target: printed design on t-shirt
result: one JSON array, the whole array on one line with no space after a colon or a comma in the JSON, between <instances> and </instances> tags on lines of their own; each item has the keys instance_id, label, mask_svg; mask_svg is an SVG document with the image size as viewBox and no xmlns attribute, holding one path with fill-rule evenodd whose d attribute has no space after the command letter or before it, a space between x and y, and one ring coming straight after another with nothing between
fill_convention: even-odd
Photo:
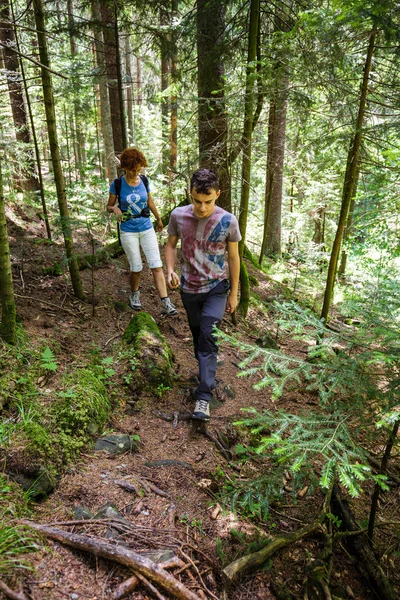
<instances>
[{"instance_id":1,"label":"printed design on t-shirt","mask_svg":"<svg viewBox=\"0 0 400 600\"><path fill-rule=\"evenodd\" d=\"M227 214L222 217L208 237L208 242L221 242L226 240L228 236L228 233L231 222L231 215Z\"/></svg>"},{"instance_id":2,"label":"printed design on t-shirt","mask_svg":"<svg viewBox=\"0 0 400 600\"><path fill-rule=\"evenodd\" d=\"M136 193L131 193L126 196L126 201L128 206L127 211L131 214L133 215L138 214L141 212L141 206L140 208L141 199L140 195Z\"/></svg>"}]
</instances>

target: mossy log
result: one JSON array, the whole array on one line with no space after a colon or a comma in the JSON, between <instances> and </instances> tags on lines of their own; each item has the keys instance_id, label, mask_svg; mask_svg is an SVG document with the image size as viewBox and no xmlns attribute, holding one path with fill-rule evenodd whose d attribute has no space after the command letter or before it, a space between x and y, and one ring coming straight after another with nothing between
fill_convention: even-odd
<instances>
[{"instance_id":1,"label":"mossy log","mask_svg":"<svg viewBox=\"0 0 400 600\"><path fill-rule=\"evenodd\" d=\"M134 371L132 379L129 385L132 391L138 395L144 392L155 396L159 390L172 387L173 379L173 353L168 343L161 333L155 321L151 315L145 312L140 312L133 316L125 331L122 339L130 348L129 363Z\"/></svg>"}]
</instances>

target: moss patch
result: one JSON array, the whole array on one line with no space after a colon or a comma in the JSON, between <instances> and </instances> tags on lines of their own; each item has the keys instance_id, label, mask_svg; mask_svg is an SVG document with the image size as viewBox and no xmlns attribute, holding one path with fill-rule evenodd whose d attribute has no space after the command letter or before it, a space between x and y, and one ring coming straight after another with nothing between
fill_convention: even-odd
<instances>
[{"instance_id":1,"label":"moss patch","mask_svg":"<svg viewBox=\"0 0 400 600\"><path fill-rule=\"evenodd\" d=\"M171 387L173 382L173 364L174 356L168 343L162 335L155 321L151 315L145 312L141 312L133 316L124 333L123 340L128 347L126 356L129 367L125 380L134 394L138 395L144 392L159 397L159 390Z\"/></svg>"}]
</instances>

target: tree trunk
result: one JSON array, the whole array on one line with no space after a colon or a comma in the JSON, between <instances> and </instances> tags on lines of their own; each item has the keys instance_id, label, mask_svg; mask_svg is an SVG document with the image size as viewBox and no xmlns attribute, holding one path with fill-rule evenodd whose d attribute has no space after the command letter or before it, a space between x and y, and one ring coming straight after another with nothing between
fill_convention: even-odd
<instances>
[{"instance_id":1,"label":"tree trunk","mask_svg":"<svg viewBox=\"0 0 400 600\"><path fill-rule=\"evenodd\" d=\"M162 94L161 101L161 122L162 144L162 172L166 175L169 165L169 132L170 98L164 94L170 85L171 58L170 35L166 30L170 19L170 15L166 7L162 6L160 9L160 40L161 62L161 90Z\"/></svg>"},{"instance_id":2,"label":"tree trunk","mask_svg":"<svg viewBox=\"0 0 400 600\"><path fill-rule=\"evenodd\" d=\"M62 171L58 141L57 134L57 128L52 81L50 73L46 67L50 67L45 29L45 22L43 10L42 0L33 0L36 28L41 62L43 66L41 70L42 79L43 95L51 156L59 209L61 220L61 224L71 280L75 296L82 300L86 299L85 298L73 244L72 232L66 196L64 176Z\"/></svg>"},{"instance_id":3,"label":"tree trunk","mask_svg":"<svg viewBox=\"0 0 400 600\"><path fill-rule=\"evenodd\" d=\"M355 207L355 200L357 192L358 183L361 166L361 162L362 161L358 160L355 176L354 187L353 187L349 210L346 223L343 234L343 244L345 244L349 238L351 231L352 224ZM347 261L347 251L345 247L343 247L341 255L341 259L340 264L338 271L338 277L344 277L346 269Z\"/></svg>"},{"instance_id":4,"label":"tree trunk","mask_svg":"<svg viewBox=\"0 0 400 600\"><path fill-rule=\"evenodd\" d=\"M250 18L248 38L248 50L246 76L244 121L243 132L243 148L241 197L239 219L239 225L242 238L239 244L239 254L242 261L246 237L250 187L252 139L253 126L254 84L256 72L256 64L259 26L260 6L260 0L251 0L250 7ZM246 317L249 303L249 289L247 273L244 269L241 269L241 282L240 309L244 317Z\"/></svg>"},{"instance_id":5,"label":"tree trunk","mask_svg":"<svg viewBox=\"0 0 400 600\"><path fill-rule=\"evenodd\" d=\"M228 129L225 102L225 72L223 60L225 49L225 2L218 0L197 0L197 53L198 75L198 117L200 166L217 170L220 180L221 194L218 201L219 205L230 212L231 209L231 177L227 146L227 133Z\"/></svg>"},{"instance_id":6,"label":"tree trunk","mask_svg":"<svg viewBox=\"0 0 400 600\"><path fill-rule=\"evenodd\" d=\"M312 238L312 242L319 246L324 250L325 248L325 225L326 205L320 205L314 210L312 215L314 222L314 233Z\"/></svg>"},{"instance_id":7,"label":"tree trunk","mask_svg":"<svg viewBox=\"0 0 400 600\"><path fill-rule=\"evenodd\" d=\"M16 311L14 295L8 236L6 221L2 174L0 162L0 290L2 310L0 329L0 335L7 343L14 344L16 341Z\"/></svg>"},{"instance_id":8,"label":"tree trunk","mask_svg":"<svg viewBox=\"0 0 400 600\"><path fill-rule=\"evenodd\" d=\"M127 114L128 120L128 144L129 146L133 144L133 135L134 131L133 118L133 101L132 78L132 66L131 54L132 54L129 34L127 34L125 38L125 66L127 78L126 95Z\"/></svg>"},{"instance_id":9,"label":"tree trunk","mask_svg":"<svg viewBox=\"0 0 400 600\"><path fill-rule=\"evenodd\" d=\"M92 15L94 22L94 32L96 52L96 57L99 74L98 78L99 84L100 102L101 124L105 153L106 171L106 175L109 181L115 180L117 174L115 160L115 154L113 132L111 117L110 101L108 93L104 47L102 30L98 27L101 22L101 15L98 0L92 0L91 5L92 11Z\"/></svg>"},{"instance_id":10,"label":"tree trunk","mask_svg":"<svg viewBox=\"0 0 400 600\"><path fill-rule=\"evenodd\" d=\"M275 61L275 74L273 86L273 92L270 104L268 128L268 138L264 222L264 231L259 261L260 265L264 256L281 257L281 226L284 158L285 148L287 100L289 86L288 53L283 54L281 49ZM280 10L276 9L274 32L288 31L290 26L283 24L280 16Z\"/></svg>"},{"instance_id":11,"label":"tree trunk","mask_svg":"<svg viewBox=\"0 0 400 600\"><path fill-rule=\"evenodd\" d=\"M250 7L250 20L248 38L248 50L246 76L244 124L243 129L243 156L241 180L242 178L239 223L242 239L239 243L239 251L240 257L242 260L246 238L250 184L253 119L254 91L254 85L256 69L255 65L257 53L257 41L260 5L259 0L251 0Z\"/></svg>"},{"instance_id":12,"label":"tree trunk","mask_svg":"<svg viewBox=\"0 0 400 600\"><path fill-rule=\"evenodd\" d=\"M177 170L177 165L178 145L177 141L178 123L178 105L177 94L175 87L178 81L178 60L177 37L176 31L174 30L171 35L171 83L173 87L173 92L170 99L170 160L169 164L171 172ZM172 0L172 18L177 17L178 13L178 0Z\"/></svg>"},{"instance_id":13,"label":"tree trunk","mask_svg":"<svg viewBox=\"0 0 400 600\"><path fill-rule=\"evenodd\" d=\"M73 107L75 127L75 148L74 152L76 159L76 167L80 175L80 179L84 180L84 172L86 160L85 145L85 137L81 126L80 119L81 113L78 86L78 81L75 79L76 88L73 92ZM72 57L77 56L77 47L74 32L73 0L67 0L68 23L69 33L70 49Z\"/></svg>"},{"instance_id":14,"label":"tree trunk","mask_svg":"<svg viewBox=\"0 0 400 600\"><path fill-rule=\"evenodd\" d=\"M358 162L362 137L362 130L368 87L368 82L377 31L373 30L370 36L361 89L359 107L354 136L349 150L343 189L341 209L335 238L332 249L328 270L327 279L321 318L327 321L332 298L336 273L337 265L343 233L355 187Z\"/></svg>"},{"instance_id":15,"label":"tree trunk","mask_svg":"<svg viewBox=\"0 0 400 600\"><path fill-rule=\"evenodd\" d=\"M39 190L46 229L48 239L51 240L52 238L45 197L40 153L36 130L29 93L22 56L20 56L20 69L23 82L30 123L31 128L36 160L39 185ZM17 30L14 31L17 52L20 52L19 38ZM15 22L15 16L12 1L10 4L13 22Z\"/></svg>"},{"instance_id":16,"label":"tree trunk","mask_svg":"<svg viewBox=\"0 0 400 600\"><path fill-rule=\"evenodd\" d=\"M9 0L0 0L0 39L3 44L2 52L13 119L16 137L18 142L26 145L26 169L22 169L19 175L15 179L15 183L18 190L39 192L40 188L38 179L35 173L35 167L32 155L30 132L28 126L28 121L21 80L19 70L19 62L18 55L7 47L14 48L15 44L15 37L13 29L10 24L12 20L11 15Z\"/></svg>"},{"instance_id":17,"label":"tree trunk","mask_svg":"<svg viewBox=\"0 0 400 600\"><path fill-rule=\"evenodd\" d=\"M104 44L101 51L105 59L108 87L109 103L111 114L111 120L113 136L113 144L115 153L120 154L125 147L122 124L121 106L119 94L117 60L117 41L115 37L115 30L116 26L113 14L107 1L103 0L99 4L98 0L92 0L92 11L94 3L100 8L101 13L101 17L96 20L98 25L104 23L103 32Z\"/></svg>"}]
</instances>

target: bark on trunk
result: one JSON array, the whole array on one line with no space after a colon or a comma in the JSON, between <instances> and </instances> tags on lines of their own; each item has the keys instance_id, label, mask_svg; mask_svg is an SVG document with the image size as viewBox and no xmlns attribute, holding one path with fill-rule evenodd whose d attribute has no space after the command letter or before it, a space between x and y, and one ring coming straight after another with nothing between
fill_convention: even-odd
<instances>
[{"instance_id":1,"label":"bark on trunk","mask_svg":"<svg viewBox=\"0 0 400 600\"><path fill-rule=\"evenodd\" d=\"M356 196L361 165L361 161L358 160L355 176L354 186L352 191L352 195L346 223L343 234L343 244L347 244L346 243L350 236L356 202L355 201ZM346 269L348 253L345 247L342 249L340 265L338 271L338 277L344 277Z\"/></svg>"},{"instance_id":2,"label":"bark on trunk","mask_svg":"<svg viewBox=\"0 0 400 600\"><path fill-rule=\"evenodd\" d=\"M42 166L40 153L35 124L32 109L28 87L26 79L24 65L20 49L19 38L17 30L14 31L15 36L16 48L20 55L20 69L24 87L26 101L31 129L35 153L37 168L39 187L39 193L40 195L47 236L50 241L52 238L44 190L44 185L42 173ZM10 5L13 23L15 21L15 16L12 2Z\"/></svg>"},{"instance_id":3,"label":"bark on trunk","mask_svg":"<svg viewBox=\"0 0 400 600\"><path fill-rule=\"evenodd\" d=\"M105 153L106 175L109 181L115 180L117 173L115 162L115 155L113 131L111 117L110 101L108 93L105 56L105 48L103 40L103 33L99 26L101 22L101 15L98 0L92 0L91 5L92 11L92 15L94 22L94 32L96 52L96 57L99 74L98 78L100 99L101 127Z\"/></svg>"},{"instance_id":4,"label":"bark on trunk","mask_svg":"<svg viewBox=\"0 0 400 600\"><path fill-rule=\"evenodd\" d=\"M16 311L14 295L13 284L8 237L5 212L5 205L3 187L2 172L0 163L0 290L2 310L0 329L0 335L7 343L14 344L16 340Z\"/></svg>"},{"instance_id":5,"label":"bark on trunk","mask_svg":"<svg viewBox=\"0 0 400 600\"><path fill-rule=\"evenodd\" d=\"M81 113L79 97L76 91L73 96L73 106L75 130L75 147L74 152L76 159L76 168L78 171L82 181L84 178L84 172L86 160L85 143L85 139L80 120ZM74 29L73 0L67 0L68 25L69 35L70 49L72 57L76 56L78 52L75 38Z\"/></svg>"},{"instance_id":6,"label":"bark on trunk","mask_svg":"<svg viewBox=\"0 0 400 600\"><path fill-rule=\"evenodd\" d=\"M26 145L26 169L20 169L20 172L15 179L15 184L18 190L23 191L32 191L37 192L40 188L38 179L35 173L35 167L32 153L30 133L28 125L28 120L19 68L19 62L18 55L9 48L15 48L16 41L14 32L10 24L12 21L9 0L0 0L0 40L6 46L2 48L2 52L13 119L16 137L17 141Z\"/></svg>"},{"instance_id":7,"label":"bark on trunk","mask_svg":"<svg viewBox=\"0 0 400 600\"><path fill-rule=\"evenodd\" d=\"M82 300L86 299L83 289L73 243L71 226L66 196L64 175L62 171L58 141L53 90L50 72L45 68L50 66L45 30L45 23L42 0L33 0L38 42L41 62L43 66L41 69L43 93L49 142L59 209L61 220L61 226L64 238L64 242L71 280L75 296Z\"/></svg>"},{"instance_id":8,"label":"bark on trunk","mask_svg":"<svg viewBox=\"0 0 400 600\"><path fill-rule=\"evenodd\" d=\"M283 171L285 148L287 103L289 84L288 54L279 51L275 63L275 74L273 86L273 93L270 103L268 130L268 138L264 222L264 229L259 261L261 265L263 255L281 257L281 226L283 179ZM275 22L275 32L288 31L290 26L284 23L281 18L280 9L276 9Z\"/></svg>"},{"instance_id":9,"label":"bark on trunk","mask_svg":"<svg viewBox=\"0 0 400 600\"><path fill-rule=\"evenodd\" d=\"M129 34L125 38L125 66L127 78L126 95L127 114L128 122L128 145L132 145L134 137L133 112L133 101L132 78L132 53Z\"/></svg>"},{"instance_id":10,"label":"bark on trunk","mask_svg":"<svg viewBox=\"0 0 400 600\"><path fill-rule=\"evenodd\" d=\"M170 35L166 30L169 23L169 14L166 7L160 7L160 22L161 30L160 39L161 61L161 90L162 94L161 103L161 119L162 141L162 172L166 175L168 169L169 161L169 125L170 103L169 97L164 95L170 84L171 58Z\"/></svg>"},{"instance_id":11,"label":"bark on trunk","mask_svg":"<svg viewBox=\"0 0 400 600\"><path fill-rule=\"evenodd\" d=\"M178 141L177 137L178 131L178 100L175 88L178 81L178 59L177 34L174 29L171 34L171 82L174 91L171 95L170 104L170 160L169 164L171 173L177 169L178 147ZM178 14L178 0L172 0L172 10L171 12L173 20Z\"/></svg>"},{"instance_id":12,"label":"bark on trunk","mask_svg":"<svg viewBox=\"0 0 400 600\"><path fill-rule=\"evenodd\" d=\"M329 313L330 306L332 299L338 259L345 225L347 218L356 180L356 175L362 137L362 131L365 109L368 87L368 83L372 60L376 36L376 32L374 29L370 36L369 44L364 69L363 80L361 88L359 107L354 136L349 150L343 189L342 196L342 204L335 238L332 249L328 270L327 279L321 318L327 321Z\"/></svg>"},{"instance_id":13,"label":"bark on trunk","mask_svg":"<svg viewBox=\"0 0 400 600\"><path fill-rule=\"evenodd\" d=\"M117 55L117 41L115 37L115 22L112 9L107 1L101 1L100 3L96 2L101 11L101 18L96 22L104 24L103 32L104 44L102 51L105 61L108 86L109 100L113 137L113 144L116 154L120 154L124 148L121 108L118 84Z\"/></svg>"},{"instance_id":14,"label":"bark on trunk","mask_svg":"<svg viewBox=\"0 0 400 600\"><path fill-rule=\"evenodd\" d=\"M250 20L248 38L248 50L246 76L244 124L243 129L243 148L241 198L239 220L239 225L242 239L239 243L239 251L240 257L242 260L246 236L250 187L251 160L253 123L254 89L254 78L256 70L255 64L257 53L257 41L260 5L259 0L251 0L250 9Z\"/></svg>"},{"instance_id":15,"label":"bark on trunk","mask_svg":"<svg viewBox=\"0 0 400 600\"><path fill-rule=\"evenodd\" d=\"M200 166L215 169L218 173L220 181L221 193L218 202L220 206L229 211L231 210L231 179L230 164L228 160L227 139L227 133L228 129L225 102L225 72L223 59L225 50L225 3L218 0L197 0L197 53L198 75L198 118Z\"/></svg>"}]
</instances>

